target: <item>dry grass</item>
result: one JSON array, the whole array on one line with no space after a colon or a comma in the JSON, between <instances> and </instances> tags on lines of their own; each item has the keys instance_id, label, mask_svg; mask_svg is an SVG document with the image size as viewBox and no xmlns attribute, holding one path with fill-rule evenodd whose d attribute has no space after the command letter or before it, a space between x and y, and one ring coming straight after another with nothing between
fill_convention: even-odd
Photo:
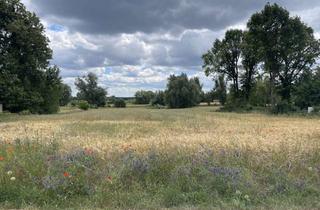
<instances>
[{"instance_id":1,"label":"dry grass","mask_svg":"<svg viewBox=\"0 0 320 210\"><path fill-rule=\"evenodd\" d=\"M295 117L291 116L275 116L255 113L249 114L240 114L216 112L215 107L199 107L191 109L165 110L151 109L144 107L132 107L124 109L109 108L89 111L65 110L59 114L47 116L36 116L0 115L0 153L3 157L0 179L0 209L1 207L1 195L5 201L10 200L9 207L18 207L32 205L66 206L75 207L85 199L87 206L144 209L170 207L193 207L201 209L212 209L215 205L218 209L239 208L283 209L320 208L319 200L320 196L320 118ZM60 190L52 194L50 190L44 188L42 182L35 184L34 180L50 176L62 176L59 170L72 171L76 180L61 198L70 194L74 201L60 200ZM58 159L56 168L47 165L53 159L46 151L65 157L76 154L86 154L80 151L92 151L98 164L89 168L90 173L82 168L88 157L79 160L73 164L65 164L64 159ZM77 193L74 183L78 186L93 186L94 194L83 195ZM7 172L8 168L17 174L17 181L15 185L8 179ZM19 142L8 144L2 142L13 142L18 139L26 142L25 146ZM59 144L59 151L55 151L55 144L50 144L53 139ZM35 144L29 144L29 140L36 140ZM50 171L53 168L59 172L56 174ZM112 183L104 177L112 177ZM53 199L51 195L59 195ZM90 174L97 174L93 178ZM34 189L32 194L29 189ZM43 201L38 201L40 196Z\"/></svg>"},{"instance_id":2,"label":"dry grass","mask_svg":"<svg viewBox=\"0 0 320 210\"><path fill-rule=\"evenodd\" d=\"M309 119L307 118L270 116L262 114L242 114L214 112L214 108L207 107L179 110L163 110L140 108L90 110L86 112L72 112L49 116L25 116L15 117L12 121L0 123L0 138L6 141L12 141L18 138L23 139L37 139L45 141L53 138L60 142L67 148L78 146L85 147L89 146L101 151L119 150L130 147L142 153L152 148L167 151L185 150L190 151L197 151L203 147L217 150L234 148L242 150L243 149L257 152L264 151L273 151L285 148L289 152L298 150L304 153L315 148L319 148L320 138L320 118ZM295 153L291 156L299 155Z\"/></svg>"}]
</instances>

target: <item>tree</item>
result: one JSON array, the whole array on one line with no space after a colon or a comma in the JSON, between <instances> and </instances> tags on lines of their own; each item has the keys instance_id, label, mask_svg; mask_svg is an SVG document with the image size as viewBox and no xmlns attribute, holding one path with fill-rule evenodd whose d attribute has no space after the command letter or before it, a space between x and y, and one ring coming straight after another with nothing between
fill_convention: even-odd
<instances>
[{"instance_id":1,"label":"tree","mask_svg":"<svg viewBox=\"0 0 320 210\"><path fill-rule=\"evenodd\" d=\"M202 56L204 63L203 67L207 76L212 74L214 75L218 74L223 74L227 75L227 79L232 81L233 88L231 89L234 91L235 95L239 95L239 71L241 52L243 36L243 31L235 29L237 30L231 30L227 31L223 40L217 39L214 43L212 49Z\"/></svg>"},{"instance_id":2,"label":"tree","mask_svg":"<svg viewBox=\"0 0 320 210\"><path fill-rule=\"evenodd\" d=\"M135 94L135 103L138 104L148 104L150 103L152 99L155 95L152 91L146 91L140 90L142 91L137 91Z\"/></svg>"},{"instance_id":3,"label":"tree","mask_svg":"<svg viewBox=\"0 0 320 210\"><path fill-rule=\"evenodd\" d=\"M116 99L114 103L114 107L117 108L125 108L126 107L126 103L124 99L118 98L120 99Z\"/></svg>"},{"instance_id":4,"label":"tree","mask_svg":"<svg viewBox=\"0 0 320 210\"><path fill-rule=\"evenodd\" d=\"M223 74L219 76L218 79L215 80L215 87L213 91L213 97L214 99L218 99L222 106L223 105L226 103L227 97L227 89L224 75Z\"/></svg>"},{"instance_id":5,"label":"tree","mask_svg":"<svg viewBox=\"0 0 320 210\"><path fill-rule=\"evenodd\" d=\"M262 60L264 63L266 72L270 75L271 88L270 92L274 104L274 93L275 87L278 83L279 92L283 100L290 102L292 87L302 73L307 69L312 67L320 54L320 48L319 41L314 38L313 30L302 22L299 17L291 17L288 11L276 4L267 4L263 10L253 15L248 23L249 33L254 40L254 42L262 56Z\"/></svg>"},{"instance_id":6,"label":"tree","mask_svg":"<svg viewBox=\"0 0 320 210\"><path fill-rule=\"evenodd\" d=\"M213 101L214 93L213 91L209 91L205 93L203 93L203 101L207 103L208 106L210 106L212 101Z\"/></svg>"},{"instance_id":7,"label":"tree","mask_svg":"<svg viewBox=\"0 0 320 210\"><path fill-rule=\"evenodd\" d=\"M93 105L98 107L102 107L106 105L107 95L107 91L101 87L98 86L98 80L97 76L93 73L89 73L89 74L81 78L79 77L76 79L75 84L79 92L77 93L77 97L79 100L83 100L87 101L90 105Z\"/></svg>"},{"instance_id":8,"label":"tree","mask_svg":"<svg viewBox=\"0 0 320 210\"><path fill-rule=\"evenodd\" d=\"M155 106L156 105L166 106L165 105L165 92L163 91L158 91L156 92L155 93L153 99L151 101L151 105Z\"/></svg>"},{"instance_id":9,"label":"tree","mask_svg":"<svg viewBox=\"0 0 320 210\"><path fill-rule=\"evenodd\" d=\"M242 88L246 101L248 101L251 94L252 88L253 90L255 80L255 76L257 73L257 67L261 59L253 36L247 32L244 32L242 47L241 49L242 53L242 64L244 69L244 73L240 76L240 80L242 85Z\"/></svg>"},{"instance_id":10,"label":"tree","mask_svg":"<svg viewBox=\"0 0 320 210\"><path fill-rule=\"evenodd\" d=\"M179 76L171 75L168 79L167 89L165 92L165 99L166 103L169 107L170 108L186 108L195 106L199 104L201 99L201 94L202 88L201 86L198 78L192 78L189 80L186 74L183 73Z\"/></svg>"},{"instance_id":11,"label":"tree","mask_svg":"<svg viewBox=\"0 0 320 210\"><path fill-rule=\"evenodd\" d=\"M305 71L301 77L299 79L295 87L293 92L294 100L296 105L303 109L305 109L310 106L320 106L320 67L317 68L317 69L313 71L311 70Z\"/></svg>"},{"instance_id":12,"label":"tree","mask_svg":"<svg viewBox=\"0 0 320 210\"><path fill-rule=\"evenodd\" d=\"M70 86L66 84L61 84L62 94L61 98L60 99L60 106L64 106L68 105L68 104L72 99L72 91Z\"/></svg>"},{"instance_id":13,"label":"tree","mask_svg":"<svg viewBox=\"0 0 320 210\"><path fill-rule=\"evenodd\" d=\"M49 69L45 72L45 78L44 83L45 83L44 87L46 88L42 91L43 104L41 104L42 109L37 112L42 113L56 113L59 109L60 101L62 94L61 78L59 75L60 71L58 67L54 66L54 67L47 68Z\"/></svg>"},{"instance_id":14,"label":"tree","mask_svg":"<svg viewBox=\"0 0 320 210\"><path fill-rule=\"evenodd\" d=\"M0 3L0 81L0 100L4 105L4 109L14 112L19 112L23 110L28 110L34 113L51 113L57 111L57 106L60 101L55 99L60 97L56 83L60 83L59 70L55 67L49 67L49 61L52 56L52 52L49 46L49 41L45 35L44 28L39 19L34 13L28 12L23 4L18 0L1 0ZM53 96L47 94L55 94ZM51 81L55 84L50 84Z\"/></svg>"}]
</instances>

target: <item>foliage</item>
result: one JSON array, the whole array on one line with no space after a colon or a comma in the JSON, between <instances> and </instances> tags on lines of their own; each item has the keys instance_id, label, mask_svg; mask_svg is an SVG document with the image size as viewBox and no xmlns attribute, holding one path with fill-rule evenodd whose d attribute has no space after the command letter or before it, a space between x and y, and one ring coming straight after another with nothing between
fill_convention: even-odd
<instances>
[{"instance_id":1,"label":"foliage","mask_svg":"<svg viewBox=\"0 0 320 210\"><path fill-rule=\"evenodd\" d=\"M203 93L203 102L206 102L208 105L209 107L212 101L213 102L214 95L213 91L208 91L210 92Z\"/></svg>"},{"instance_id":2,"label":"foliage","mask_svg":"<svg viewBox=\"0 0 320 210\"><path fill-rule=\"evenodd\" d=\"M299 109L294 104L290 103L289 102L284 100L285 101L279 101L281 102L277 103L275 107L273 107L271 111L276 114L289 114L287 113L297 112Z\"/></svg>"},{"instance_id":3,"label":"foliage","mask_svg":"<svg viewBox=\"0 0 320 210\"><path fill-rule=\"evenodd\" d=\"M154 96L151 101L151 105L154 106L161 105L159 106L163 106L167 105L165 103L165 92L163 91L158 91L154 93Z\"/></svg>"},{"instance_id":4,"label":"foliage","mask_svg":"<svg viewBox=\"0 0 320 210\"><path fill-rule=\"evenodd\" d=\"M135 94L135 104L150 104L151 101L154 97L155 95L156 94L151 91L147 91L141 90L142 91L137 91Z\"/></svg>"},{"instance_id":5,"label":"foliage","mask_svg":"<svg viewBox=\"0 0 320 210\"><path fill-rule=\"evenodd\" d=\"M66 84L61 84L62 88L62 97L60 99L60 106L65 106L69 104L71 102L72 98L72 91L70 86Z\"/></svg>"},{"instance_id":6,"label":"foliage","mask_svg":"<svg viewBox=\"0 0 320 210\"><path fill-rule=\"evenodd\" d=\"M78 108L79 108L83 110L88 110L90 108L90 104L88 102L84 100L81 100L77 102Z\"/></svg>"},{"instance_id":7,"label":"foliage","mask_svg":"<svg viewBox=\"0 0 320 210\"><path fill-rule=\"evenodd\" d=\"M85 100L91 105L95 105L98 107L103 107L106 105L107 95L106 97L107 93L106 90L101 87L98 86L98 80L97 76L93 73L89 73L89 74L81 78L79 76L76 80L75 84L77 88L79 91L77 94L77 98L80 100Z\"/></svg>"},{"instance_id":8,"label":"foliage","mask_svg":"<svg viewBox=\"0 0 320 210\"><path fill-rule=\"evenodd\" d=\"M13 112L19 112L23 110L29 110L34 113L53 113L58 111L59 101L61 94L59 87L61 83L57 67L49 67L49 61L52 57L52 53L49 47L49 42L47 38L44 34L44 27L36 15L26 10L25 6L18 0L2 0L0 3L0 31L1 29L0 38L0 100L4 105L4 109Z\"/></svg>"},{"instance_id":9,"label":"foliage","mask_svg":"<svg viewBox=\"0 0 320 210\"><path fill-rule=\"evenodd\" d=\"M227 98L227 89L225 79L223 74L219 76L218 79L215 80L215 87L213 93L213 98L219 100L219 101L223 106L226 102Z\"/></svg>"},{"instance_id":10,"label":"foliage","mask_svg":"<svg viewBox=\"0 0 320 210\"><path fill-rule=\"evenodd\" d=\"M197 77L189 79L188 78L186 74L183 73L179 76L171 75L168 79L167 89L166 90L165 95L165 99L166 103L169 107L170 108L184 108L191 107L195 106L199 104L201 100L201 97L202 87Z\"/></svg>"},{"instance_id":11,"label":"foliage","mask_svg":"<svg viewBox=\"0 0 320 210\"><path fill-rule=\"evenodd\" d=\"M251 105L256 106L264 107L268 104L271 104L271 102L269 94L269 84L270 84L268 80L260 78L258 78L255 84L255 85L251 91L249 102Z\"/></svg>"},{"instance_id":12,"label":"foliage","mask_svg":"<svg viewBox=\"0 0 320 210\"><path fill-rule=\"evenodd\" d=\"M265 70L270 76L272 85L276 85L280 82L279 93L283 100L290 102L291 98L292 86L301 74L307 69L312 67L320 54L320 46L319 41L314 38L313 29L302 22L299 17L291 17L288 11L276 4L267 4L262 11L252 15L248 23L249 33L262 56L262 60L265 65Z\"/></svg>"},{"instance_id":13,"label":"foliage","mask_svg":"<svg viewBox=\"0 0 320 210\"><path fill-rule=\"evenodd\" d=\"M306 109L310 106L319 106L320 104L320 69L319 67L314 71L307 71L303 73L303 74L299 79L297 83L294 88L293 94L294 96L294 100L297 106L298 106L302 109Z\"/></svg>"},{"instance_id":14,"label":"foliage","mask_svg":"<svg viewBox=\"0 0 320 210\"><path fill-rule=\"evenodd\" d=\"M232 81L233 88L236 94L240 93L239 92L239 69L241 53L243 34L242 30L228 30L225 35L225 38L222 40L217 39L214 43L212 49L207 52L207 53L202 56L204 63L203 67L206 74L208 76L212 74L223 74L227 75L227 79Z\"/></svg>"},{"instance_id":15,"label":"foliage","mask_svg":"<svg viewBox=\"0 0 320 210\"><path fill-rule=\"evenodd\" d=\"M223 75L227 76L227 82L231 81L231 85L225 85L228 87L228 107L246 107L247 105L260 106L272 105L276 113L288 110L293 111L296 103L301 109L311 105L318 105L318 93L317 82L311 78L316 76L310 73L320 55L320 42L314 36L313 29L301 21L299 17L291 17L287 10L276 4L270 4L268 3L263 10L252 15L247 24L247 30L243 31L239 30L228 30L222 40L217 39L210 50L202 56L203 60L203 69L207 76L213 75L216 78Z\"/></svg>"},{"instance_id":16,"label":"foliage","mask_svg":"<svg viewBox=\"0 0 320 210\"><path fill-rule=\"evenodd\" d=\"M121 99L116 99L114 102L114 107L119 108L125 108L126 107L126 103L125 100Z\"/></svg>"}]
</instances>

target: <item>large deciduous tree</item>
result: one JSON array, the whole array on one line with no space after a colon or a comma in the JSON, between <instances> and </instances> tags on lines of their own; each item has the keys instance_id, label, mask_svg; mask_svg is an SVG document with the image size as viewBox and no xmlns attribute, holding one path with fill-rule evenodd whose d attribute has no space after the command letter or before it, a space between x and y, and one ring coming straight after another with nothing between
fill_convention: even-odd
<instances>
[{"instance_id":1,"label":"large deciduous tree","mask_svg":"<svg viewBox=\"0 0 320 210\"><path fill-rule=\"evenodd\" d=\"M66 84L62 84L61 86L62 90L62 95L60 99L60 105L62 106L66 106L72 99L72 91L70 86Z\"/></svg>"},{"instance_id":2,"label":"large deciduous tree","mask_svg":"<svg viewBox=\"0 0 320 210\"><path fill-rule=\"evenodd\" d=\"M49 67L49 61L52 55L52 51L49 47L49 41L45 35L44 28L39 19L34 13L28 12L23 4L18 0L1 0L0 3L0 102L4 104L4 108L12 112L18 112L24 110L28 110L39 113L51 113L57 111L59 100L55 100L60 97L60 84L59 70L55 67ZM53 94L52 97L47 94Z\"/></svg>"},{"instance_id":3,"label":"large deciduous tree","mask_svg":"<svg viewBox=\"0 0 320 210\"><path fill-rule=\"evenodd\" d=\"M214 43L212 49L202 56L204 63L203 67L207 76L214 74L223 74L227 76L227 79L232 81L232 90L234 91L235 95L239 95L239 76L241 52L243 36L243 32L240 30L234 29L236 30L230 30L226 32L224 39L221 40L217 39Z\"/></svg>"},{"instance_id":4,"label":"large deciduous tree","mask_svg":"<svg viewBox=\"0 0 320 210\"><path fill-rule=\"evenodd\" d=\"M269 73L270 77L271 85L270 87L274 87L279 83L279 92L283 100L286 100L290 102L291 96L292 86L303 72L305 70L311 67L315 64L316 59L320 54L319 40L314 39L313 30L305 24L297 17L290 17L289 12L283 8L276 4L267 4L263 10L253 15L248 22L249 35L254 38L254 42L262 56L262 60L265 66L265 70ZM271 90L272 95L274 88L273 88Z\"/></svg>"},{"instance_id":5,"label":"large deciduous tree","mask_svg":"<svg viewBox=\"0 0 320 210\"><path fill-rule=\"evenodd\" d=\"M89 104L94 105L98 107L102 107L106 105L107 95L107 91L101 87L98 86L98 80L97 76L93 73L89 73L89 74L81 78L79 77L76 79L75 84L79 92L77 94L77 98L80 100L86 100Z\"/></svg>"},{"instance_id":6,"label":"large deciduous tree","mask_svg":"<svg viewBox=\"0 0 320 210\"><path fill-rule=\"evenodd\" d=\"M198 78L194 78L188 79L187 75L183 73L179 76L171 75L168 80L167 89L165 92L165 101L169 108L186 108L195 106L199 104L201 100L201 97L202 87Z\"/></svg>"}]
</instances>

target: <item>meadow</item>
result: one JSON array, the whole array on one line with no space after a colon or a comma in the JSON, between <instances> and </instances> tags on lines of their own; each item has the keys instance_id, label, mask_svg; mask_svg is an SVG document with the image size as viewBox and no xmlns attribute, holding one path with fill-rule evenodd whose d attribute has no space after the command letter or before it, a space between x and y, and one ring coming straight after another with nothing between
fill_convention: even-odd
<instances>
[{"instance_id":1,"label":"meadow","mask_svg":"<svg viewBox=\"0 0 320 210\"><path fill-rule=\"evenodd\" d=\"M130 107L122 109L108 108L83 111L72 109L64 109L57 115L23 115L4 114L0 116L0 208L55 208L160 209L164 208L185 209L320 209L320 117L279 116L257 113L233 113L217 112L217 108L201 106L188 109L154 109L146 107Z\"/></svg>"}]
</instances>

